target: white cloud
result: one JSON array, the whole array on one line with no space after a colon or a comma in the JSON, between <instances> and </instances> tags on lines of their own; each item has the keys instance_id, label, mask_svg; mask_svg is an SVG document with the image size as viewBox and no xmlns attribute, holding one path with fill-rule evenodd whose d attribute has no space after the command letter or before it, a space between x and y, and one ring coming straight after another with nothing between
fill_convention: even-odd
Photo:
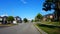
<instances>
[{"instance_id":1,"label":"white cloud","mask_svg":"<svg viewBox=\"0 0 60 34\"><path fill-rule=\"evenodd\" d=\"M26 4L27 2L25 0L21 0L22 3Z\"/></svg>"}]
</instances>

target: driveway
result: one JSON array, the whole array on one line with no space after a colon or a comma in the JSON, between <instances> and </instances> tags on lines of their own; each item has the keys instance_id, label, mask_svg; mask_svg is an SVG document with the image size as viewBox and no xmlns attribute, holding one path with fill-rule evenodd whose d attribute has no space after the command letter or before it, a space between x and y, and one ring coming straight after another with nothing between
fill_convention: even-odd
<instances>
[{"instance_id":1,"label":"driveway","mask_svg":"<svg viewBox=\"0 0 60 34\"><path fill-rule=\"evenodd\" d=\"M19 23L19 24L11 27L1 28L0 30L0 34L40 34L40 32L34 27L32 23Z\"/></svg>"}]
</instances>

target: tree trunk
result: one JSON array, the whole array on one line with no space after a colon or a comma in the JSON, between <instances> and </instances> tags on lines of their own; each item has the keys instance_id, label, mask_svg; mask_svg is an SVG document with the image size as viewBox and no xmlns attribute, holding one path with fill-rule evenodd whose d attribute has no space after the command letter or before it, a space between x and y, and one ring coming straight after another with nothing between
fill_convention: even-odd
<instances>
[{"instance_id":1,"label":"tree trunk","mask_svg":"<svg viewBox=\"0 0 60 34\"><path fill-rule=\"evenodd\" d=\"M59 6L59 2L58 0L55 4L55 14L54 12L55 16L55 21L59 21L60 11Z\"/></svg>"},{"instance_id":2,"label":"tree trunk","mask_svg":"<svg viewBox=\"0 0 60 34\"><path fill-rule=\"evenodd\" d=\"M56 10L58 11L55 11L54 15L55 13L55 21L59 21L60 14L60 10Z\"/></svg>"}]
</instances>

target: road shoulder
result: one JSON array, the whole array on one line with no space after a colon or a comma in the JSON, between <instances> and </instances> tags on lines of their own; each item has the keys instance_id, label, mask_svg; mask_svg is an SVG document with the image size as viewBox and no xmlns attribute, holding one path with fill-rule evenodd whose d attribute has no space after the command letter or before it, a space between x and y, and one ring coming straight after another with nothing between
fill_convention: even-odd
<instances>
[{"instance_id":1,"label":"road shoulder","mask_svg":"<svg viewBox=\"0 0 60 34\"><path fill-rule=\"evenodd\" d=\"M42 30L35 24L34 23L35 28L42 34L49 34L47 33Z\"/></svg>"}]
</instances>

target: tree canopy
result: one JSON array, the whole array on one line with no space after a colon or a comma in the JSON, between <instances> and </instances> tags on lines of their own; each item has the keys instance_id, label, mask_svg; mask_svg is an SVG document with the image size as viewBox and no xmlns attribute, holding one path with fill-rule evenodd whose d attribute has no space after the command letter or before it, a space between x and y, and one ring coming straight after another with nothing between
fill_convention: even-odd
<instances>
[{"instance_id":1,"label":"tree canopy","mask_svg":"<svg viewBox=\"0 0 60 34\"><path fill-rule=\"evenodd\" d=\"M45 0L44 4L43 5L43 10L47 11L52 9L55 10L60 10L60 6L59 3L60 5L60 0Z\"/></svg>"},{"instance_id":2,"label":"tree canopy","mask_svg":"<svg viewBox=\"0 0 60 34\"><path fill-rule=\"evenodd\" d=\"M60 0L45 0L45 2L43 4L43 10L47 11L52 10L54 10L55 18L57 18L57 20L59 20L60 12Z\"/></svg>"},{"instance_id":3,"label":"tree canopy","mask_svg":"<svg viewBox=\"0 0 60 34\"><path fill-rule=\"evenodd\" d=\"M40 20L44 17L39 13L38 13L35 18L35 20L39 21Z\"/></svg>"},{"instance_id":4,"label":"tree canopy","mask_svg":"<svg viewBox=\"0 0 60 34\"><path fill-rule=\"evenodd\" d=\"M39 13L38 13L35 18L40 19L42 18L42 15Z\"/></svg>"},{"instance_id":5,"label":"tree canopy","mask_svg":"<svg viewBox=\"0 0 60 34\"><path fill-rule=\"evenodd\" d=\"M26 18L23 19L24 22L28 22L28 19Z\"/></svg>"},{"instance_id":6,"label":"tree canopy","mask_svg":"<svg viewBox=\"0 0 60 34\"><path fill-rule=\"evenodd\" d=\"M10 16L6 19L9 21L13 21L14 19L14 17L12 16Z\"/></svg>"}]
</instances>

